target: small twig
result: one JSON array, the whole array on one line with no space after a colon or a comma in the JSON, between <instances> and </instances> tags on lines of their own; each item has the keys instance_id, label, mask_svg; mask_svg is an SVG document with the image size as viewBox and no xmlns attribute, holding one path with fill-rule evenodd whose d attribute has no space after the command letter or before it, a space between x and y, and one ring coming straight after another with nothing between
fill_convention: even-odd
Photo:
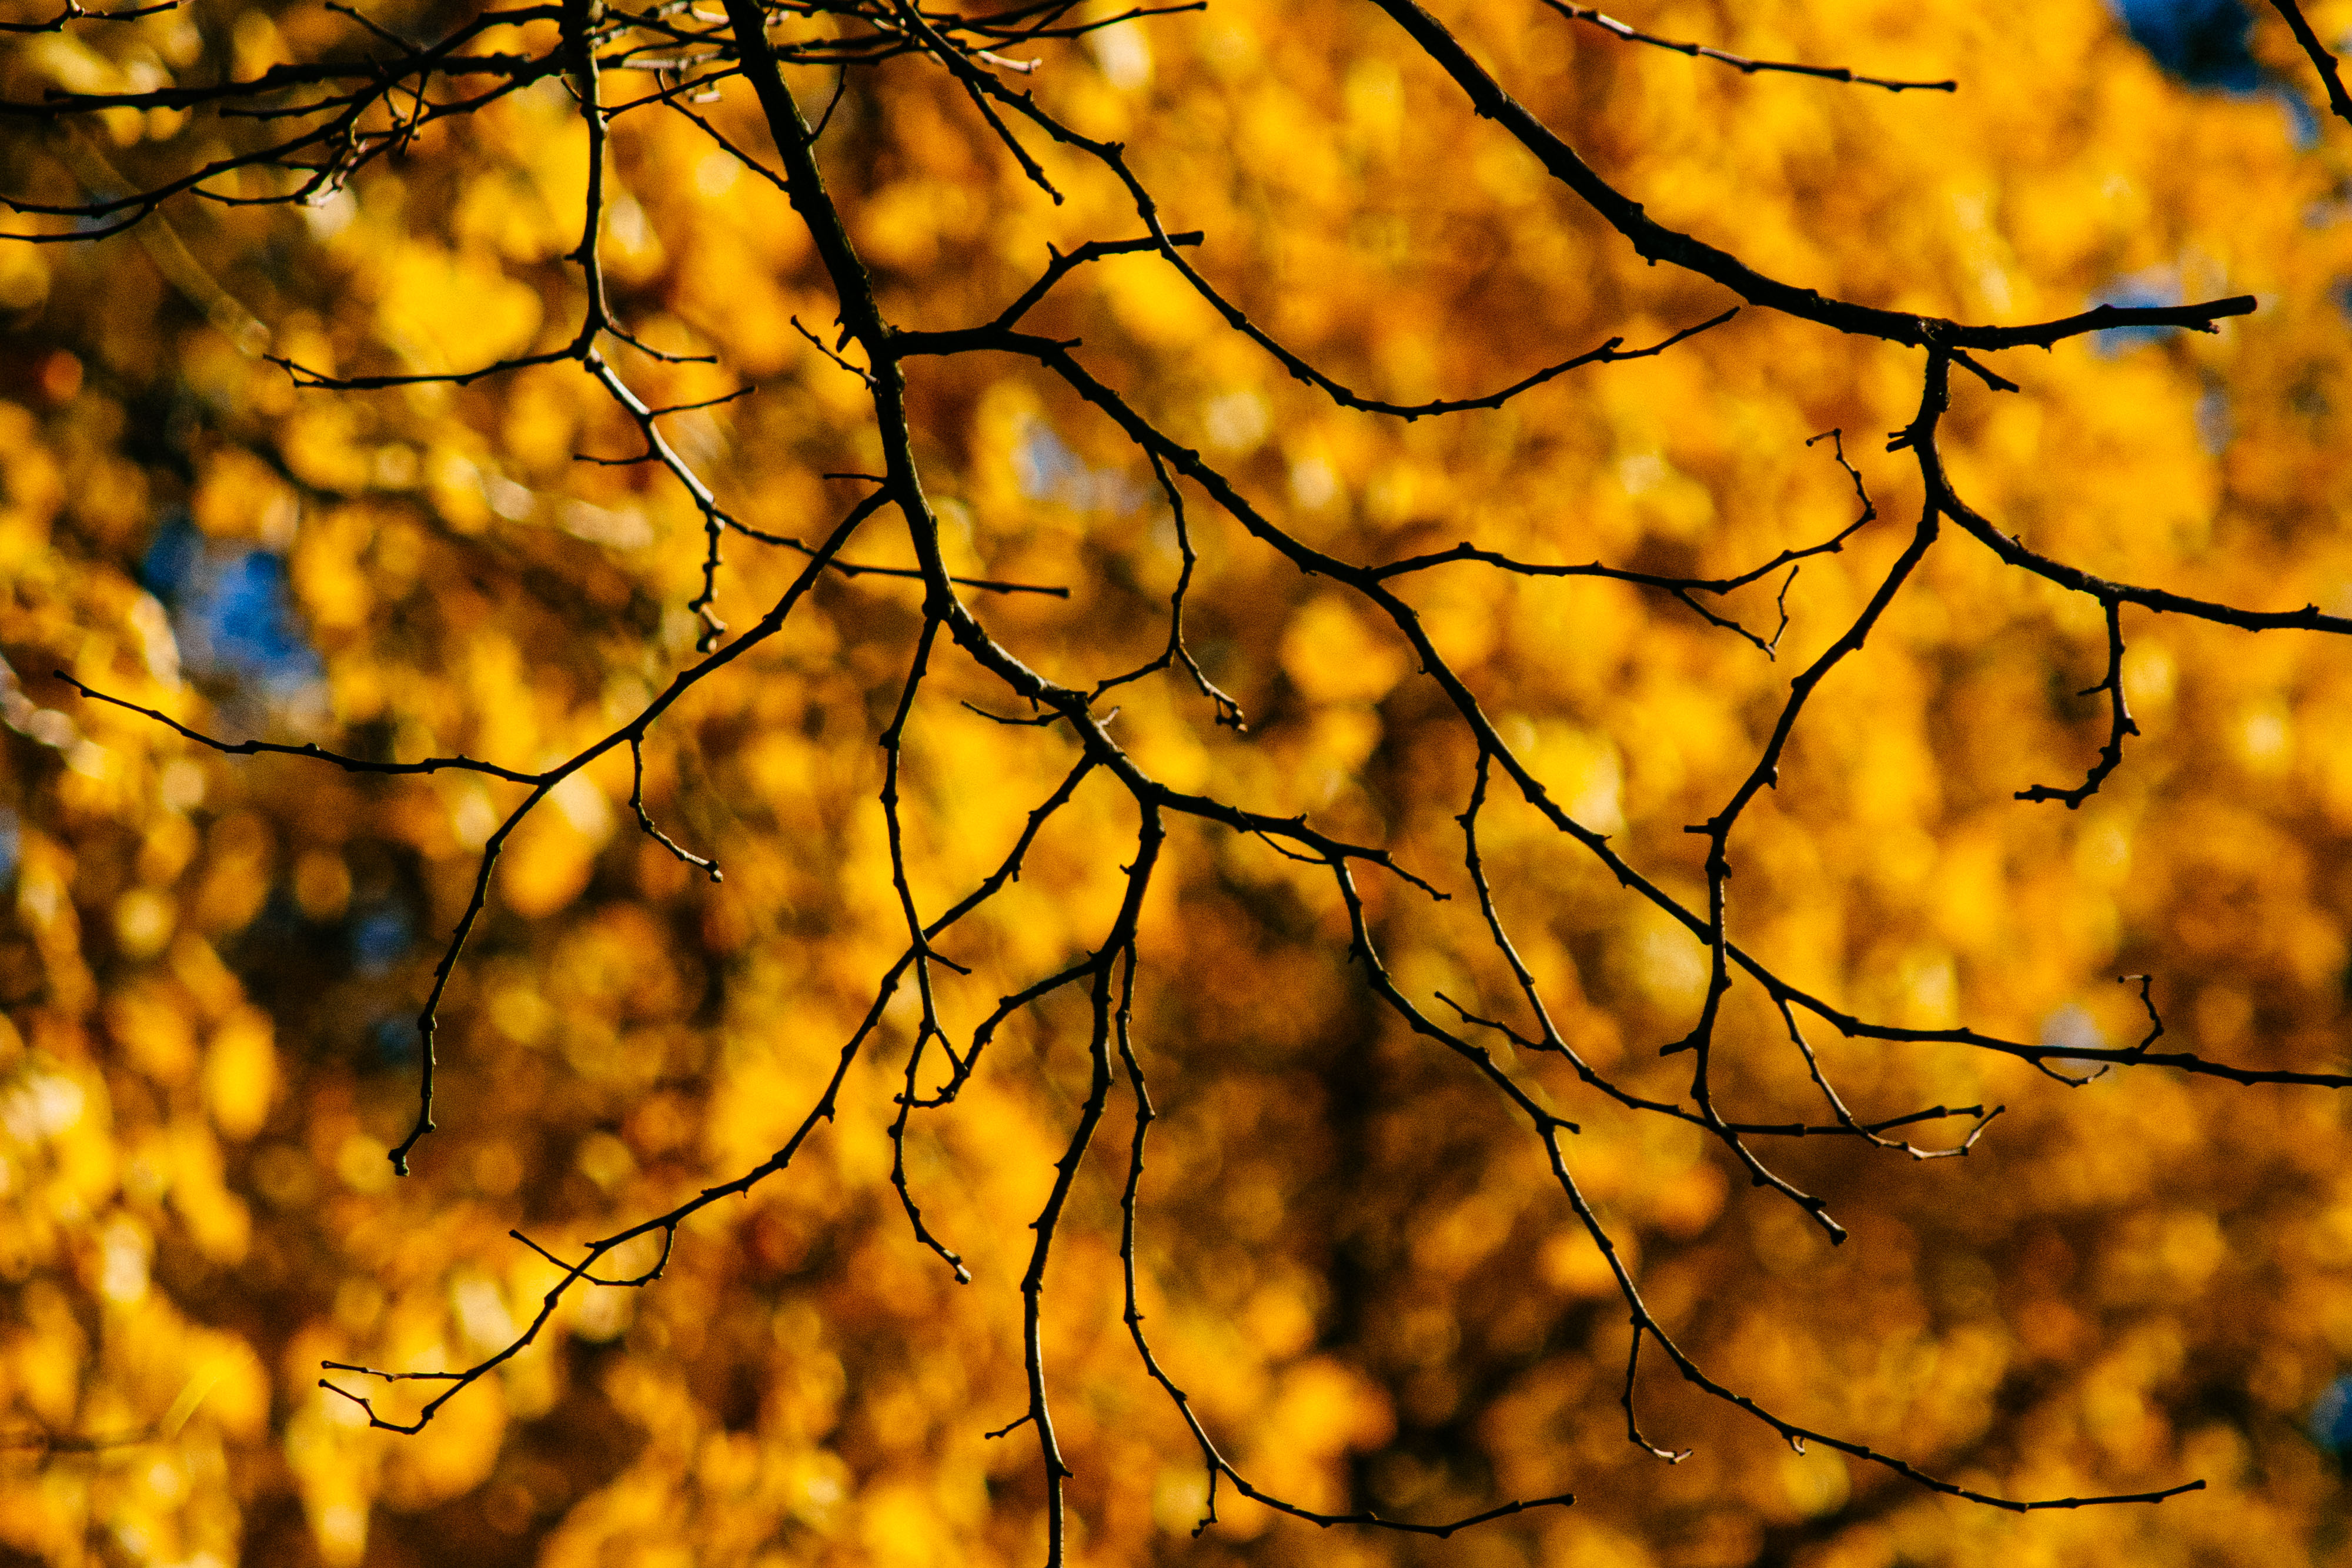
<instances>
[{"instance_id":1,"label":"small twig","mask_svg":"<svg viewBox=\"0 0 2352 1568\"><path fill-rule=\"evenodd\" d=\"M871 391L875 384L871 371L850 362L802 323L796 315L790 319L791 325L823 355L841 369L856 377Z\"/></svg>"},{"instance_id":2,"label":"small twig","mask_svg":"<svg viewBox=\"0 0 2352 1568\"><path fill-rule=\"evenodd\" d=\"M298 745L254 739L230 743L195 730L159 710L128 701L89 686L60 669L51 673L87 698L131 711L163 726L184 737L227 756L282 755L324 761L349 772L395 776L433 774L444 771L473 772L515 783L537 784L544 775L519 771L462 755L431 758L410 763L376 761L330 751L310 741Z\"/></svg>"},{"instance_id":3,"label":"small twig","mask_svg":"<svg viewBox=\"0 0 2352 1568\"><path fill-rule=\"evenodd\" d=\"M2130 1061L2144 1060L2147 1050L2166 1033L2166 1027L2152 999L2151 989L2154 977L2148 973L2133 976L2118 977L2118 983L2129 985L2137 980L2139 987L2140 998L2150 1023L2150 1030L2130 1051Z\"/></svg>"},{"instance_id":4,"label":"small twig","mask_svg":"<svg viewBox=\"0 0 2352 1568\"><path fill-rule=\"evenodd\" d=\"M2336 58L2322 43L2295 0L2271 0L2273 7L2290 26L2298 44L2320 77L2326 88L2331 113L2352 123L2352 93L2347 93Z\"/></svg>"},{"instance_id":5,"label":"small twig","mask_svg":"<svg viewBox=\"0 0 2352 1568\"><path fill-rule=\"evenodd\" d=\"M1192 542L1182 496L1158 454L1148 455L1157 479L1170 505L1172 525L1179 546L1181 567L1178 580L1170 596L1170 625L1168 638L1159 656L1134 670L1099 682L1091 695L1097 699L1111 690L1180 664L1202 695L1208 697L1215 707L1215 723L1243 733L1246 730L1245 716L1239 704L1207 677L1185 643L1183 619L1186 598L1200 558Z\"/></svg>"},{"instance_id":6,"label":"small twig","mask_svg":"<svg viewBox=\"0 0 2352 1568\"><path fill-rule=\"evenodd\" d=\"M1638 30L1591 7L1569 4L1561 0L1544 0L1553 9L1571 20L1591 24L1622 40L1653 46L1695 57L1705 57L1731 67L1747 75L1768 72L1794 74L1841 82L1876 87L1896 93L1910 90L1957 91L1957 80L1899 80L1861 75L1844 68L1830 68L1753 59L1704 45L1664 38Z\"/></svg>"},{"instance_id":7,"label":"small twig","mask_svg":"<svg viewBox=\"0 0 2352 1568\"><path fill-rule=\"evenodd\" d=\"M2099 683L2077 695L2087 697L2104 692L2109 696L2110 716L2109 734L2097 759L2081 785L2069 789L2038 785L2015 792L2014 799L2022 801L2063 800L2069 810L2078 810L2122 763L2124 737L2141 733L2127 706L2121 669L2126 649L2120 624L2121 600L2108 597L2103 603L2107 634L2108 658L2106 674Z\"/></svg>"},{"instance_id":8,"label":"small twig","mask_svg":"<svg viewBox=\"0 0 2352 1568\"><path fill-rule=\"evenodd\" d=\"M641 737L632 735L629 741L633 766L633 785L630 803L643 831L659 843L679 861L704 872L711 883L718 883L724 880L717 862L687 852L658 829L646 809L643 799L644 769Z\"/></svg>"},{"instance_id":9,"label":"small twig","mask_svg":"<svg viewBox=\"0 0 2352 1568\"><path fill-rule=\"evenodd\" d=\"M182 0L163 0L159 4L131 8L100 11L85 8L75 0L68 0L56 16L36 23L16 23L0 22L0 33L32 34L61 31L68 22L82 20L122 22L169 12L178 8Z\"/></svg>"}]
</instances>

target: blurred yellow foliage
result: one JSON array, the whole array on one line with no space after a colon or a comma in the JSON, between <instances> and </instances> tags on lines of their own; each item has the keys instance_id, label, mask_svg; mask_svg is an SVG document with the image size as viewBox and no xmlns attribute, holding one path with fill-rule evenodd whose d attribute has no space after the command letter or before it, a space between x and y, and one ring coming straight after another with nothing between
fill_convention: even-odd
<instances>
[{"instance_id":1,"label":"blurred yellow foliage","mask_svg":"<svg viewBox=\"0 0 2352 1568\"><path fill-rule=\"evenodd\" d=\"M893 761L879 744L924 630L923 562L889 507L820 576L781 633L668 702L673 680L760 622L894 455L876 430L865 348L801 214L712 136L774 152L750 84L677 93L677 66L640 57L604 71L599 288L628 329L567 359L587 300L576 261L590 190L555 10L507 13L462 46L480 57L356 133L383 155L297 204L301 166L224 171L122 239L0 248L0 1557L48 1563L917 1564L1034 1563L1045 1542L1025 1274L1066 1486L1072 1563L1803 1564L2336 1563L2348 1493L2315 1410L2352 1362L2352 1144L2338 1090L2242 1087L2152 1066L2068 1088L2012 1054L1845 1036L1742 981L1711 1042L1712 1103L1852 1233L1842 1246L1693 1123L1642 1113L1531 1048L1548 1033L1631 1097L1688 1103L1711 956L1497 770L1475 823L1494 942L1461 816L1481 765L1408 620L1541 782L1541 799L1704 916L1706 826L1758 760L1791 687L1866 611L1921 504L1919 470L1874 439L1911 424L1921 355L1756 308L1664 353L1573 370L1498 407L1408 423L1343 408L1235 330L1163 256L1077 264L1023 320L1290 538L1348 564L1402 562L1465 542L1568 575L1509 575L1465 559L1383 580L1402 613L1268 549L1192 479L1173 483L1066 381L1013 355L905 361L914 461L937 518L944 570L991 635L1045 679L1088 692L1171 648L1169 599L1181 580L1188 663L1099 691L1118 756L1171 790L1239 804L1260 831L1171 815L1134 936L1135 991L1103 969L1158 1114L1130 1196L1134 1100L1108 1045L1103 1124L1055 1200L1073 1128L1096 1089L1087 986L1003 1001L1071 966L1107 962L1140 847L1131 794L1097 765L1050 814L1079 759L1068 727L940 637ZM2352 613L2352 126L2313 117L2319 87L2284 21L2265 9L2248 36L2260 90L2198 89L2168 74L2097 0L2037 8L2029 21L1950 0L1655 1L1626 22L1761 60L1808 61L1959 89L1900 95L1626 43L1573 8L1460 0L1441 19L1544 122L1658 220L1823 295L1884 310L2005 322L2253 293L2217 334L2143 328L1980 358L2018 392L1962 374L1939 428L1957 491L2005 537L2112 581L2277 612ZM2110 736L2096 596L2013 572L1949 522L1865 646L1838 664L1727 848L1730 939L1793 983L1874 1024L2021 1041L2070 1079L2163 1030L2152 1048L2264 1072L2346 1071L2352 677L2340 639L2126 607L2118 667L2138 729L2078 811L2018 791L2072 788ZM1645 349L1732 303L1696 276L1647 264L1374 6L1227 0L1029 41L988 68L1083 134L1118 141L1181 256L1255 326L1365 401L1476 397L1614 339ZM786 71L884 315L909 332L991 319L1087 241L1140 232L1129 190L996 100L1059 197L1006 154L961 85L925 61ZM446 35L457 12L191 4L0 45L0 96L152 94ZM50 141L12 129L10 233L65 238L70 212L231 156L251 129L201 104L110 102ZM1795 1451L1678 1375L1653 1342L1629 1409L1627 1304L1523 1118L1534 1107L1646 1311L1709 1376L1795 1420L1980 1491L2048 1499L2208 1485L2158 1507L2008 1513L1947 1499L1821 1445ZM1318 1531L1211 1488L1186 1413L1255 1485L1307 1509L1438 1522L1573 1491L1449 1538ZM1364 928L1405 998L1468 1052L1413 1033L1351 956L1329 868L1299 858L1290 822L1395 857L1352 867ZM556 768L666 701L509 830L512 776L334 769L299 748ZM602 1279L547 1299L590 1240L790 1157L789 1168L598 1258ZM434 1134L393 1176L416 1112L419 1013L437 995ZM646 425L764 538L710 518L646 451ZM1016 878L901 965L909 911L934 921L1009 862ZM1824 1127L1821 1080L1916 1161ZM530 1342L439 1409L444 1383L331 1374L456 1371ZM824 12L772 31L870 47L867 23ZM2352 30L2352 0L2304 7L2323 40ZM278 744L226 758L172 727ZM1062 1201L1048 1269L1030 1221Z\"/></svg>"}]
</instances>

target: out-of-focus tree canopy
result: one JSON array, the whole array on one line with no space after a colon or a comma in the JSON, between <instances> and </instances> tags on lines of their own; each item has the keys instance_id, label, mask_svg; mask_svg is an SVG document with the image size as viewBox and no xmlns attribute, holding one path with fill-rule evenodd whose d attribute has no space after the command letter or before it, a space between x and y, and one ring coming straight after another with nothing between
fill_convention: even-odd
<instances>
[{"instance_id":1,"label":"out-of-focus tree canopy","mask_svg":"<svg viewBox=\"0 0 2352 1568\"><path fill-rule=\"evenodd\" d=\"M1533 0L1447 0L1439 20L1496 79L1647 218L1831 300L1967 323L2034 323L2122 306L2142 324L1966 355L1754 305L1651 356L1593 362L1496 407L1404 420L1335 401L1222 318L1177 257L1275 341L1368 401L1474 399L1618 339L1622 356L1714 321L1738 298L1669 257L1651 266L1455 74L1361 0L1220 0L982 56L1003 97L915 47L948 13L782 6L782 76L885 320L908 332L989 322L1069 252L1147 233L1101 159L1056 144L1013 100L1109 144L1159 203L1150 245L1068 269L1019 322L1047 346L905 361L905 450L877 423L871 355L779 168L773 119L738 73L688 94L717 4L594 12L601 78L563 51L585 8L201 1L111 21L5 0L0 188L0 1563L1029 1564L1047 1548L1023 1280L1056 1201L1040 1302L1072 1563L2034 1563L2336 1562L2347 1548L2340 1372L2352 1364L2352 1134L2343 1091L2129 1061L2154 1052L2251 1073L2336 1075L2352 1009L2352 130L2284 21L2199 5L1644 0L1615 24ZM360 81L305 87L305 63L459 50L509 65L385 91L332 177L236 164L291 117L256 120L177 91L283 71L289 96L226 105L285 108ZM472 758L532 776L633 724L676 679L809 582L779 632L548 789L507 838L436 1014L435 1129L395 1176L422 1065L417 1019L487 848L534 788L478 771L398 775L288 753L311 743L364 764ZM688 1218L641 1289L577 1283L533 1343L438 1407L414 1384L320 1364L461 1372L497 1356L583 1248L757 1170L824 1106L788 1167ZM2206 1489L2146 1502L2019 1515L1801 1444L1681 1376L1653 1338L1631 1413L1627 1300L1596 1227L1662 1336L1776 1416L1978 1493L2055 1500ZM1570 577L1453 560L1381 580L1490 725L1492 742L1363 592L1254 538L1185 459L1226 479L1272 527L1339 562L1377 566L1469 542ZM1182 659L1096 699L1092 742L927 615L952 572L970 615L1047 681L1085 693L1170 648L1181 580ZM1444 1522L1548 1498L1446 1538L1309 1524L1220 1489L1129 1326L1127 1292L1200 1427L1255 1486L1310 1511ZM1950 512L1865 641L1829 664L1733 831L1706 831L1742 790L1790 699L1924 546L1925 472L1991 526L1973 538ZM940 558L890 506L836 558L898 575L818 571L819 548L883 476L919 470ZM1102 749L1264 830L1168 810L1152 838ZM907 963L911 910L939 918L1043 823L995 896ZM2257 633L2106 591L2117 583L2305 620ZM1175 444L1154 458L1049 361L1062 354ZM1778 1007L1738 952L1882 1038ZM1498 758L1660 892L1633 893ZM975 1030L1001 998L1083 964L1092 976ZM2018 570L1990 539L2090 573L2090 588ZM1629 31L1906 89L1654 47ZM602 304L579 267L583 204L599 205ZM1136 1182L1131 1065L1159 1113ZM2161 308L2253 295L2203 334ZM612 107L599 187L578 95ZM659 1231L606 1255L601 1275L648 1269ZM1844 537L1727 594L1703 585ZM1100 4L1019 24L1068 30L1123 13ZM134 197L225 164L148 215ZM2301 15L2332 44L2352 0Z\"/></svg>"}]
</instances>

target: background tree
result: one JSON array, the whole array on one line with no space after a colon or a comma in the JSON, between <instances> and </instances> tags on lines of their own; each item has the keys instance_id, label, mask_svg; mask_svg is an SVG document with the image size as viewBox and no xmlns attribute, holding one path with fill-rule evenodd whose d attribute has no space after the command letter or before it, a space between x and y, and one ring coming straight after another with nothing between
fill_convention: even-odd
<instances>
[{"instance_id":1,"label":"background tree","mask_svg":"<svg viewBox=\"0 0 2352 1568\"><path fill-rule=\"evenodd\" d=\"M0 1537L40 1561L2324 1561L2342 1544L2321 1400L2352 1337L2352 1204L2340 1103L2352 753L2340 739L2345 234L2336 7L2042 13L2022 35L1958 5L1662 6L1625 23L1578 7L1226 5L1207 13L727 5L16 11L5 83L5 484L6 992Z\"/></svg>"}]
</instances>

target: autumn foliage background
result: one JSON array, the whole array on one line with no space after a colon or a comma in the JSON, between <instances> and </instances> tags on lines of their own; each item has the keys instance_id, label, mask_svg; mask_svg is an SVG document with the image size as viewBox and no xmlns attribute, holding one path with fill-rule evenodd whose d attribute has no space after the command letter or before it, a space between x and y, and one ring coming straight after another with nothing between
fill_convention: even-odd
<instances>
[{"instance_id":1,"label":"autumn foliage background","mask_svg":"<svg viewBox=\"0 0 2352 1568\"><path fill-rule=\"evenodd\" d=\"M776 641L673 710L646 747L646 801L714 886L635 830L625 754L568 783L500 862L443 1011L440 1128L397 1180L383 1152L415 1113L414 1015L510 787L353 777L298 758L223 759L51 675L61 670L226 738L317 739L369 757L461 753L539 768L635 712L691 656L703 523L659 472L574 460L627 453L635 428L576 366L461 387L299 391L260 349L319 369L453 371L566 339L584 133L552 82L432 129L398 159L308 208L178 204L89 246L0 246L0 1559L14 1563L919 1563L1032 1562L1041 1550L1035 1449L984 1434L1026 1401L1015 1281L1085 1081L1077 998L1009 1025L951 1111L918 1120L907 1149L927 1222L961 1250L968 1287L908 1237L886 1139L910 1021L852 1071L837 1119L792 1168L687 1227L667 1278L645 1291L582 1291L552 1333L413 1438L374 1431L317 1383L320 1360L426 1367L497 1349L556 1271L506 1235L575 1245L764 1158L807 1109L904 939L877 805L887 725L919 622L920 587L829 578ZM2068 1090L2022 1063L1949 1047L1821 1044L1857 1111L2009 1107L1967 1159L1918 1164L1829 1137L1773 1151L1854 1233L1836 1250L1696 1134L1588 1094L1549 1061L1513 1066L1584 1131L1569 1142L1647 1298L1725 1381L1790 1414L1985 1489L2041 1497L2210 1483L2153 1507L2017 1517L1937 1498L1833 1454L1801 1455L1659 1367L1637 1396L1668 1468L1624 1441L1624 1310L1539 1149L1459 1061L1414 1041L1363 986L1327 874L1232 833L1179 823L1143 922L1136 1035L1163 1113L1143 1185L1142 1301L1155 1348L1256 1479L1317 1507L1473 1513L1512 1497L1575 1493L1445 1542L1318 1531L1230 1497L1192 1537L1203 1479L1125 1331L1117 1253L1127 1111L1117 1103L1055 1252L1047 1327L1079 1559L1089 1563L2263 1563L2342 1562L2346 1500L2308 1416L2352 1354L2352 1137L2340 1094L2238 1087L2156 1069ZM2271 86L2202 90L2168 75L2095 0L2031 9L1916 0L1643 1L1628 20L1753 56L1958 80L1950 96L1767 77L1626 44L1521 0L1467 0L1444 16L1514 90L1652 214L1824 293L1900 309L2005 321L2097 301L2261 298L2218 334L2110 334L2001 357L2012 396L1961 380L1945 440L1975 505L2036 547L2099 573L2260 607L2352 610L2352 132L2268 13L2250 37ZM2149 973L2171 1040L2253 1067L2342 1071L2352 915L2352 664L2341 643L2125 612L2141 736L2079 811L2014 793L2078 779L2105 735L2099 610L1955 538L1931 559L1802 726L1735 846L1742 941L1879 1019L2128 1045L2146 1031L2118 975ZM1809 559L1776 662L1660 593L1448 567L1403 590L1507 736L1580 818L1703 908L1702 841L1685 834L1751 765L1793 669L1852 619L1901 547L1918 483L1878 439L1913 417L1920 355L1752 309L1654 360L1576 371L1497 411L1404 423L1338 409L1229 329L1150 256L1103 261L1062 284L1033 319L1316 547L1387 560L1468 539L1525 558L1727 574L1853 519L1833 427L1883 514L1840 554ZM1272 332L1368 395L1465 395L1613 338L1641 345L1730 302L1641 262L1374 12L1339 0L1222 0L1042 51L1038 99L1090 134L1124 141L1200 266ZM1517 1004L1467 897L1454 820L1475 756L1393 632L1196 506L1190 612L1206 672L1247 709L1245 734L1179 678L1122 693L1116 733L1156 775L1391 848L1456 899L1364 878L1399 986L1490 1013ZM756 395L667 422L739 517L814 538L877 463L865 390L793 326L824 333L837 306L784 197L656 110L614 123L606 274L640 338L714 366L608 350L651 402ZM1010 359L916 366L909 393L927 482L949 527L951 567L1066 587L974 606L1024 658L1083 683L1149 658L1180 564L1149 466L1045 374ZM1060 207L1023 179L944 72L916 59L853 73L819 151L887 308L907 325L982 320L1020 292L1061 244L1134 226L1124 197L1042 149ZM1529 811L1497 801L1482 847L1563 1035L1597 1065L1671 1097L1706 956ZM986 874L1076 754L1061 729L1005 728L955 704L1003 706L950 660L908 729L910 874L936 910ZM1000 995L1086 951L1118 902L1132 811L1086 787L1040 838L1024 873L948 945L942 997L966 1027ZM240 74L352 45L353 24L307 5L222 4L13 41L0 79L11 99ZM120 110L78 131L0 136L11 193L104 186L198 157L204 117ZM1818 1119L1802 1067L1759 1004L1718 1089L1753 1120ZM741 626L801 561L737 541L717 612ZM740 82L703 111L764 148ZM394 4L376 21L422 36L461 8ZM1725 606L1769 633L1778 579ZM2323 37L2352 29L2352 4L2311 8ZM906 564L881 525L849 553Z\"/></svg>"}]
</instances>

